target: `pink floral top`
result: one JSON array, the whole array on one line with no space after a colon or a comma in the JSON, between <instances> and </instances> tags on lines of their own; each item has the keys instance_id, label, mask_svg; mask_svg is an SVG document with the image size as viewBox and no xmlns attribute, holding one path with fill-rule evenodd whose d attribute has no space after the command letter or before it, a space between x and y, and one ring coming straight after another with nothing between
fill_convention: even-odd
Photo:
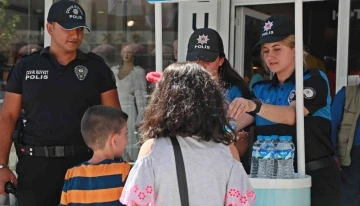
<instances>
[{"instance_id":1,"label":"pink floral top","mask_svg":"<svg viewBox=\"0 0 360 206\"><path fill-rule=\"evenodd\" d=\"M177 137L182 150L185 166L190 205L198 205L217 206L221 205L230 206L250 206L255 201L256 196L249 182L248 177L241 164L232 157L229 147L220 143L199 141L196 137ZM155 144L150 154L143 158L137 160L129 175L121 196L120 202L130 206L134 203L141 206L160 206L164 205L181 206L176 173L174 154L171 142L169 138L160 138L155 140Z\"/></svg>"}]
</instances>

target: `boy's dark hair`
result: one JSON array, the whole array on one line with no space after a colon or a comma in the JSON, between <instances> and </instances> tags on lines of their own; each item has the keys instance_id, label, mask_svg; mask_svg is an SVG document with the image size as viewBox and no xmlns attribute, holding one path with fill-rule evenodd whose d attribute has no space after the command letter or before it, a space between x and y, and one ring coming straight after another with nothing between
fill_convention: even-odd
<instances>
[{"instance_id":1,"label":"boy's dark hair","mask_svg":"<svg viewBox=\"0 0 360 206\"><path fill-rule=\"evenodd\" d=\"M145 111L145 116L140 128L141 142L145 142L147 139L179 135L184 137L193 136L199 136L201 140L208 141L212 140L218 143L222 143L228 145L232 140L231 134L224 129L227 124L226 113L224 106L224 102L222 90L203 67L196 63L175 63L167 67L160 82L155 90L149 103Z\"/></svg>"},{"instance_id":2,"label":"boy's dark hair","mask_svg":"<svg viewBox=\"0 0 360 206\"><path fill-rule=\"evenodd\" d=\"M89 108L87 110L84 114L81 121L81 132L85 142L87 146L94 150L99 149L103 149L108 138L110 134L115 133L120 133L120 132L126 124L128 115L119 109L112 107L100 105L96 105Z\"/></svg>"}]
</instances>

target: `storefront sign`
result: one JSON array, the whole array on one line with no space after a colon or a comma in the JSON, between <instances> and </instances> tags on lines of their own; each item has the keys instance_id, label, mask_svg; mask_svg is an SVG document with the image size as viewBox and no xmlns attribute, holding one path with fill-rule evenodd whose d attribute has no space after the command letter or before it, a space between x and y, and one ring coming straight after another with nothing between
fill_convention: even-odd
<instances>
[{"instance_id":1,"label":"storefront sign","mask_svg":"<svg viewBox=\"0 0 360 206\"><path fill-rule=\"evenodd\" d=\"M356 28L360 28L360 2L353 2L351 3L350 18L350 30L356 27ZM329 10L330 12L331 10L331 16L330 27L333 28L337 28L338 24L338 5L333 5L333 9Z\"/></svg>"},{"instance_id":2,"label":"storefront sign","mask_svg":"<svg viewBox=\"0 0 360 206\"><path fill-rule=\"evenodd\" d=\"M358 19L356 20L360 19L360 9L353 9L350 13L350 17L353 18ZM338 12L335 10L333 10L332 13L332 20L336 20L338 16Z\"/></svg>"}]
</instances>

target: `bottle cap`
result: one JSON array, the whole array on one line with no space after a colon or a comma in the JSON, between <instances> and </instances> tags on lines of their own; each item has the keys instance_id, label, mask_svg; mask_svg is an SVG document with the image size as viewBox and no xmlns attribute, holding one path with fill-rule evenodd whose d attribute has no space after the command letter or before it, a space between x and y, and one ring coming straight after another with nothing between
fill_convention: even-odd
<instances>
[{"instance_id":1,"label":"bottle cap","mask_svg":"<svg viewBox=\"0 0 360 206\"><path fill-rule=\"evenodd\" d=\"M273 140L276 140L280 137L277 135L271 135L271 136Z\"/></svg>"},{"instance_id":2,"label":"bottle cap","mask_svg":"<svg viewBox=\"0 0 360 206\"><path fill-rule=\"evenodd\" d=\"M263 135L258 135L257 138L259 140L264 140L265 138L265 136Z\"/></svg>"},{"instance_id":3,"label":"bottle cap","mask_svg":"<svg viewBox=\"0 0 360 206\"><path fill-rule=\"evenodd\" d=\"M287 140L287 136L280 136L279 139L281 141L286 141Z\"/></svg>"},{"instance_id":4,"label":"bottle cap","mask_svg":"<svg viewBox=\"0 0 360 206\"><path fill-rule=\"evenodd\" d=\"M270 136L264 136L265 140L272 140L272 137Z\"/></svg>"}]
</instances>

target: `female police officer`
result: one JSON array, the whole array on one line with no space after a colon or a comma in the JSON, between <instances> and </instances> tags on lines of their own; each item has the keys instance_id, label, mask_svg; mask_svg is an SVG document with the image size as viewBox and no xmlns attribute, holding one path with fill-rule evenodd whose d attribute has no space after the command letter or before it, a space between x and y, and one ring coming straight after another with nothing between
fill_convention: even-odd
<instances>
[{"instance_id":1,"label":"female police officer","mask_svg":"<svg viewBox=\"0 0 360 206\"><path fill-rule=\"evenodd\" d=\"M206 69L220 86L224 89L224 99L230 104L235 98L239 97L250 98L250 92L244 80L231 66L226 58L222 39L218 32L210 28L200 28L193 32L189 39L186 60L198 63ZM238 133L239 139L236 146L242 159L242 162L246 171L249 172L249 165L246 157L242 156L246 151L248 143L247 133L243 132ZM148 82L158 82L162 73L152 72L147 75ZM249 124L252 122L237 122L240 126Z\"/></svg>"},{"instance_id":2,"label":"female police officer","mask_svg":"<svg viewBox=\"0 0 360 206\"><path fill-rule=\"evenodd\" d=\"M258 45L261 45L261 57L268 68L275 74L272 80L259 82L253 86L253 94L255 99L253 101L240 98L235 99L230 106L231 115L238 118L249 119L255 119L248 114L243 112L248 112L255 117L256 126L255 133L259 135L292 135L295 141L296 129L294 125L296 120L295 99L295 47L294 24L286 15L275 15L266 20L261 35ZM330 138L331 121L330 112L330 103L331 101L327 79L324 73L317 70L310 70L304 69L304 99L305 133L305 151L306 171L312 178L311 200L312 206L323 205L330 205L339 206L340 173L332 157L334 150Z\"/></svg>"},{"instance_id":3,"label":"female police officer","mask_svg":"<svg viewBox=\"0 0 360 206\"><path fill-rule=\"evenodd\" d=\"M58 205L63 184L63 180L67 169L89 159L91 155L82 138L80 130L80 123L82 116L88 107L99 104L120 108L112 71L99 56L90 53L86 54L77 49L82 41L85 25L85 12L77 3L67 0L61 0L51 6L48 16L47 30L51 37L51 45L40 52L36 52L19 60L9 74L4 102L0 115L0 194L5 195L4 188L4 183L11 180L16 184L17 180L19 200L22 206L41 206ZM17 144L17 152L19 156L19 161L16 169L18 176L18 181L12 172L7 167L9 152L12 141L11 136L16 121L19 115L22 108L26 122L23 132L23 139L21 145Z\"/></svg>"},{"instance_id":4,"label":"female police officer","mask_svg":"<svg viewBox=\"0 0 360 206\"><path fill-rule=\"evenodd\" d=\"M222 39L218 32L210 28L202 28L196 30L189 38L186 60L189 61L195 62L203 66L212 76L215 80L224 90L224 99L229 104L236 98L241 97L246 98L250 98L250 92L245 81L243 79L231 66L226 57L224 52L224 48ZM246 154L248 143L247 132L240 132L236 134L239 138L235 145L236 145L238 151L245 169L249 174L249 159ZM249 128L244 129L248 130Z\"/></svg>"}]
</instances>

